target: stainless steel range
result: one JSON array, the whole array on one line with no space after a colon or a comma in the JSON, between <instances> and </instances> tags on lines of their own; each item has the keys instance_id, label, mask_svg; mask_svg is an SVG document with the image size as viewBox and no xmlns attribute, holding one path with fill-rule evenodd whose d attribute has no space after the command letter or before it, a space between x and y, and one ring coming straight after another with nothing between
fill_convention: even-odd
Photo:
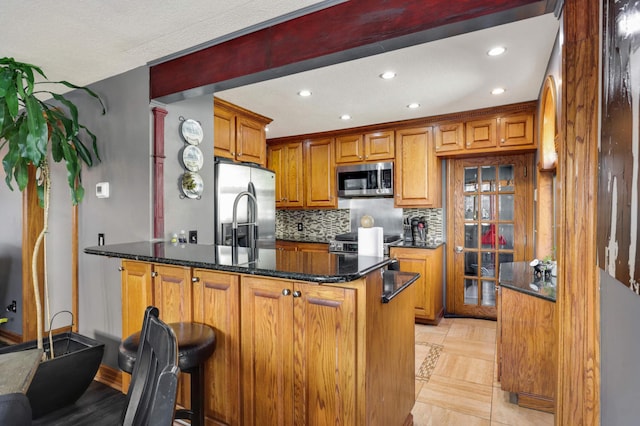
<instances>
[{"instance_id":1,"label":"stainless steel range","mask_svg":"<svg viewBox=\"0 0 640 426\"><path fill-rule=\"evenodd\" d=\"M350 232L348 233L336 235L335 238L329 241L329 251L332 253L358 253L358 232ZM385 256L389 256L389 247L402 241L400 235L392 234L385 234L383 237L383 251Z\"/></svg>"}]
</instances>

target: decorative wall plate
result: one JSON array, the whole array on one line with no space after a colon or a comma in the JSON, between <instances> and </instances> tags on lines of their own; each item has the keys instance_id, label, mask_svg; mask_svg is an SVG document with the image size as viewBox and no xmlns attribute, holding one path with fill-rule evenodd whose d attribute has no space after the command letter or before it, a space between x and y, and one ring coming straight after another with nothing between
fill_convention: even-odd
<instances>
[{"instance_id":1,"label":"decorative wall plate","mask_svg":"<svg viewBox=\"0 0 640 426\"><path fill-rule=\"evenodd\" d=\"M202 178L198 173L192 172L185 172L182 176L181 187L182 185L182 190L185 196L192 199L199 198L203 191L203 182Z\"/></svg>"},{"instance_id":2,"label":"decorative wall plate","mask_svg":"<svg viewBox=\"0 0 640 426\"><path fill-rule=\"evenodd\" d=\"M185 168L190 171L195 172L199 171L203 167L204 157L202 151L198 147L194 145L187 145L184 149L182 154L182 158L183 162Z\"/></svg>"},{"instance_id":3,"label":"decorative wall plate","mask_svg":"<svg viewBox=\"0 0 640 426\"><path fill-rule=\"evenodd\" d=\"M203 138L203 130L199 122L195 120L191 119L186 119L181 123L180 127L180 131L182 136L186 142L192 145L198 145L202 142Z\"/></svg>"}]
</instances>

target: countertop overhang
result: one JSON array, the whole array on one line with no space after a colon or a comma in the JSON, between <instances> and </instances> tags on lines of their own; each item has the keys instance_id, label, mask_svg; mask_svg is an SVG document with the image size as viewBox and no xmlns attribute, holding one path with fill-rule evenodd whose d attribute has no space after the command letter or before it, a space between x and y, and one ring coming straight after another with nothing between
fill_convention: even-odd
<instances>
[{"instance_id":1,"label":"countertop overhang","mask_svg":"<svg viewBox=\"0 0 640 426\"><path fill-rule=\"evenodd\" d=\"M556 302L556 277L552 276L546 277L543 276L539 277L535 276L533 267L530 266L528 262L509 262L500 264L499 282L501 286L529 295L553 302Z\"/></svg>"},{"instance_id":2,"label":"countertop overhang","mask_svg":"<svg viewBox=\"0 0 640 426\"><path fill-rule=\"evenodd\" d=\"M88 247L84 249L84 253L102 256L222 271L323 283L331 283L350 282L365 276L373 271L387 266L392 263L393 259L358 255L278 250L274 248L251 248L197 244L175 244L163 241L141 241L127 243Z\"/></svg>"}]
</instances>

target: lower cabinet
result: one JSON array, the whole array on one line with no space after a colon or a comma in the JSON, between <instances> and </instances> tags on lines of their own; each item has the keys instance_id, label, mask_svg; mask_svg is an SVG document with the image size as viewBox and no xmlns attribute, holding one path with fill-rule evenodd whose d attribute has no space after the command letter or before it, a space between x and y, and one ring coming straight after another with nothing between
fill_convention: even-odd
<instances>
[{"instance_id":1,"label":"lower cabinet","mask_svg":"<svg viewBox=\"0 0 640 426\"><path fill-rule=\"evenodd\" d=\"M364 278L345 283L325 285L274 278L123 260L122 277L123 337L140 330L145 307L156 304L164 321L193 321L211 325L216 330L216 350L205 366L205 405L206 425L386 425L408 425L412 422L411 412L415 399L413 316L410 309L413 296L412 286L396 296L391 303L381 304L383 284L381 271L373 271ZM189 406L189 387L182 384L179 405ZM128 390L128 374L123 375L123 390ZM303 258L311 254L302 252Z\"/></svg>"},{"instance_id":2,"label":"lower cabinet","mask_svg":"<svg viewBox=\"0 0 640 426\"><path fill-rule=\"evenodd\" d=\"M243 407L244 425L278 424L282 425L325 424L356 424L356 392L354 371L356 367L356 331L353 316L355 309L355 290L255 277L243 278L241 302L243 309L241 320L242 385L244 390Z\"/></svg>"},{"instance_id":3,"label":"lower cabinet","mask_svg":"<svg viewBox=\"0 0 640 426\"><path fill-rule=\"evenodd\" d=\"M390 257L397 259L399 262L400 271L419 273L420 277L414 284L414 301L415 321L420 323L433 324L439 324L444 312L443 303L443 263L443 245L435 249L412 248L402 247L391 247L390 252Z\"/></svg>"},{"instance_id":4,"label":"lower cabinet","mask_svg":"<svg viewBox=\"0 0 640 426\"><path fill-rule=\"evenodd\" d=\"M557 368L556 354L557 350L557 323L554 302L506 288L500 285L498 295L498 377L502 389L518 395L518 405L554 413L555 403Z\"/></svg>"}]
</instances>

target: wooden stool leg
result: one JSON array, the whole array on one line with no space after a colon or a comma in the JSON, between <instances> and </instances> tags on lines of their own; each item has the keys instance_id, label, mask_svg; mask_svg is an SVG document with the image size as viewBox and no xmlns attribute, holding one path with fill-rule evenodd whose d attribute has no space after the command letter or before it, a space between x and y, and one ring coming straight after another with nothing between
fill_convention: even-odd
<instances>
[{"instance_id":1,"label":"wooden stool leg","mask_svg":"<svg viewBox=\"0 0 640 426\"><path fill-rule=\"evenodd\" d=\"M191 372L191 410L193 414L192 421L192 426L204 426L204 366L200 365Z\"/></svg>"}]
</instances>

